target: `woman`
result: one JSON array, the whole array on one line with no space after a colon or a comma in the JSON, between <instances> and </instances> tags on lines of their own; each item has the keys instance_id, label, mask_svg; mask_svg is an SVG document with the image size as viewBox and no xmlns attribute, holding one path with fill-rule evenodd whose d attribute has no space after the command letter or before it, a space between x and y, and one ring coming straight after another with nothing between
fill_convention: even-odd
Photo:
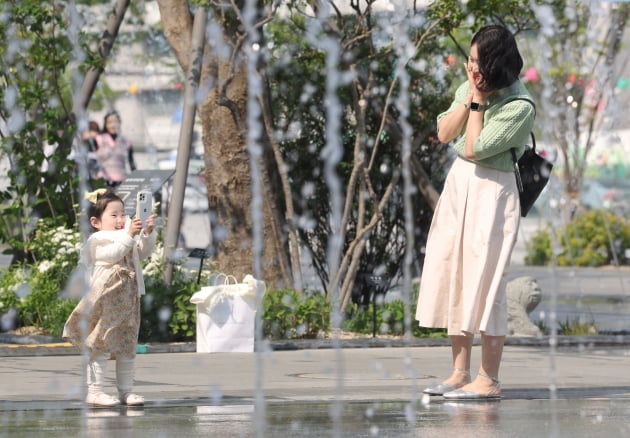
<instances>
[{"instance_id":1,"label":"woman","mask_svg":"<svg viewBox=\"0 0 630 438\"><path fill-rule=\"evenodd\" d=\"M522 154L534 122L535 111L529 95L519 78L523 62L512 34L502 26L483 27L472 39L469 58L465 64L468 80L457 89L454 100L448 110L438 116L438 137L441 142L449 142L461 134L454 147L458 155L449 172L432 221L427 243L416 316L421 326L447 329L452 344L453 372L445 381L425 389L424 394L441 395L448 399L481 399L500 398L499 369L507 327L506 297L504 276L517 236L520 218L519 195L513 171L513 161L510 149L515 147L517 156ZM481 364L476 378L471 381L470 365L473 336L481 332Z\"/></svg>"},{"instance_id":2,"label":"woman","mask_svg":"<svg viewBox=\"0 0 630 438\"><path fill-rule=\"evenodd\" d=\"M106 184L111 187L116 187L126 179L128 175L127 170L127 160L131 171L136 169L131 142L119 132L121 121L119 114L115 111L109 111L104 118L102 133L95 137L97 148L96 153L99 162L100 170L97 176L105 179Z\"/></svg>"}]
</instances>

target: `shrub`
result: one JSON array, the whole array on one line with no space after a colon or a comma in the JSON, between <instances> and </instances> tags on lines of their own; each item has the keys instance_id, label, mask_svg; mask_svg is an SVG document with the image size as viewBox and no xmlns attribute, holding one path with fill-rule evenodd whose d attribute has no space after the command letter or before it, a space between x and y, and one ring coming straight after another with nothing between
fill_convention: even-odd
<instances>
[{"instance_id":1,"label":"shrub","mask_svg":"<svg viewBox=\"0 0 630 438\"><path fill-rule=\"evenodd\" d=\"M58 299L59 293L63 290L72 271L78 262L81 244L79 230L56 226L51 220L39 220L32 237L24 246L31 261L13 265L3 271L0 283L0 310L4 316L11 309L15 309L15 320L7 324L12 328L22 326L37 326L53 336L61 336L65 320L79 300Z\"/></svg>"},{"instance_id":2,"label":"shrub","mask_svg":"<svg viewBox=\"0 0 630 438\"><path fill-rule=\"evenodd\" d=\"M563 335L573 336L592 335L597 335L599 331L593 319L586 321L581 318L570 320L569 321L568 316L564 322L558 322L559 327L558 334Z\"/></svg>"},{"instance_id":3,"label":"shrub","mask_svg":"<svg viewBox=\"0 0 630 438\"><path fill-rule=\"evenodd\" d=\"M404 324L405 306L403 300L395 300L376 305L376 333L383 335L403 335L406 329ZM344 323L344 328L349 331L367 334L373 332L373 314L374 304L370 303L367 307L354 304L351 308ZM414 318L417 300L415 297L411 299L413 303L409 308L409 316L412 320L410 325L412 335L416 337L442 337L446 335L445 329L436 329L420 327Z\"/></svg>"},{"instance_id":4,"label":"shrub","mask_svg":"<svg viewBox=\"0 0 630 438\"><path fill-rule=\"evenodd\" d=\"M17 328L19 323L18 319L19 315L20 297L24 297L30 290L27 280L29 274L26 268L20 265L4 270L0 277L0 315L2 315L2 331L7 331Z\"/></svg>"},{"instance_id":5,"label":"shrub","mask_svg":"<svg viewBox=\"0 0 630 438\"><path fill-rule=\"evenodd\" d=\"M563 228L558 228L553 231L558 247L554 252L551 232L547 229L539 230L528 243L525 263L529 265L548 265L552 259L552 254L555 253L557 266L600 266L617 262L621 265L629 264L624 250L630 247L630 224L623 218L615 215L606 210L597 209L580 214Z\"/></svg>"},{"instance_id":6,"label":"shrub","mask_svg":"<svg viewBox=\"0 0 630 438\"><path fill-rule=\"evenodd\" d=\"M300 293L293 290L283 289L281 290L268 290L263 299L263 334L266 338L275 339L312 338L330 331L330 318L332 306L326 299L325 295L321 293Z\"/></svg>"},{"instance_id":7,"label":"shrub","mask_svg":"<svg viewBox=\"0 0 630 438\"><path fill-rule=\"evenodd\" d=\"M166 263L163 257L163 246L159 235L159 239L152 254L143 264L143 271L146 293L142 300L141 313L141 322L139 338L140 342L169 342L194 340L195 336L196 320L195 305L190 302L191 296L200 289L197 279L197 272L186 268L183 259L173 265L173 271L170 285L165 285L163 279ZM204 270L199 281L205 283L209 275L209 271Z\"/></svg>"},{"instance_id":8,"label":"shrub","mask_svg":"<svg viewBox=\"0 0 630 438\"><path fill-rule=\"evenodd\" d=\"M527 243L526 247L527 253L524 260L526 265L543 266L548 264L552 257L552 252L551 237L549 231L545 229L539 229Z\"/></svg>"}]
</instances>

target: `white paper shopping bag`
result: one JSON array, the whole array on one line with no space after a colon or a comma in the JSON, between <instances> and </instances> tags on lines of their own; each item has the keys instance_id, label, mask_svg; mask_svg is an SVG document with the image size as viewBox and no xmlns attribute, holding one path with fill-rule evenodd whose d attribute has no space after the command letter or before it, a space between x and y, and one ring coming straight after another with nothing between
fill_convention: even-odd
<instances>
[{"instance_id":1,"label":"white paper shopping bag","mask_svg":"<svg viewBox=\"0 0 630 438\"><path fill-rule=\"evenodd\" d=\"M237 283L233 276L222 276L224 282L218 285L205 287L193 295L190 301L197 305L197 352L253 352L255 341L256 295L257 291L263 294L265 287L264 282L256 280L249 274L241 283Z\"/></svg>"}]
</instances>

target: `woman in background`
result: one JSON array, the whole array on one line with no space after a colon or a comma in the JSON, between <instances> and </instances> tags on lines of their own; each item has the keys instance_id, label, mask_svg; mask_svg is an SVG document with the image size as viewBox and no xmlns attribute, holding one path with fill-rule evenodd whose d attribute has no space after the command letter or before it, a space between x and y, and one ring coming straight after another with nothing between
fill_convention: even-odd
<instances>
[{"instance_id":1,"label":"woman in background","mask_svg":"<svg viewBox=\"0 0 630 438\"><path fill-rule=\"evenodd\" d=\"M120 133L121 120L119 114L115 111L111 111L105 114L102 132L95 139L97 147L96 154L98 158L100 169L97 176L104 179L107 185L111 187L115 187L121 184L128 176L127 167L127 162L131 171L135 171L136 167L133 155L133 148L131 142Z\"/></svg>"}]
</instances>

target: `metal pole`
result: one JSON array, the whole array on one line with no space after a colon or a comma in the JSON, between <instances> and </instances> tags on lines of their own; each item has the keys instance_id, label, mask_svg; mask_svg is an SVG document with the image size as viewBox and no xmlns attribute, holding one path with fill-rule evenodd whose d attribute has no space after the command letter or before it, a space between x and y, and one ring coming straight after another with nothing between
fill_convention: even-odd
<instances>
[{"instance_id":1,"label":"metal pole","mask_svg":"<svg viewBox=\"0 0 630 438\"><path fill-rule=\"evenodd\" d=\"M181 224L182 210L187 178L193 130L197 104L196 99L196 93L199 86L205 39L205 31L207 16L206 8L200 6L196 10L193 23L190 64L186 83L182 124L179 139L172 195L168 210L168 218L164 244L164 257L167 263L164 275L164 284L171 285L173 268L172 261L172 256L178 240Z\"/></svg>"}]
</instances>

